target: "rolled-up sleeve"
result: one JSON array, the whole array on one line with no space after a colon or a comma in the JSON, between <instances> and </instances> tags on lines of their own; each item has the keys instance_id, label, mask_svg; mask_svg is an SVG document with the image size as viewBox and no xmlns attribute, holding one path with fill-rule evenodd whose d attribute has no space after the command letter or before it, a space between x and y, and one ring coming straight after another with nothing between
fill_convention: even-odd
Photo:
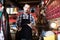
<instances>
[{"instance_id":1,"label":"rolled-up sleeve","mask_svg":"<svg viewBox=\"0 0 60 40\"><path fill-rule=\"evenodd\" d=\"M35 20L33 16L31 14L30 19L30 21L32 25L35 25Z\"/></svg>"}]
</instances>

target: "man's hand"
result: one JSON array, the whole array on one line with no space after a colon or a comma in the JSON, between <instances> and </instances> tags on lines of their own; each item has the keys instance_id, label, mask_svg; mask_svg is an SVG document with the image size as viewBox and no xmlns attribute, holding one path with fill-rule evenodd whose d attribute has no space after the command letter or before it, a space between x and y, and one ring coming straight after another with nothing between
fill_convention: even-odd
<instances>
[{"instance_id":1,"label":"man's hand","mask_svg":"<svg viewBox=\"0 0 60 40\"><path fill-rule=\"evenodd\" d=\"M32 28L32 24L30 23L31 24L26 24L31 28Z\"/></svg>"},{"instance_id":2,"label":"man's hand","mask_svg":"<svg viewBox=\"0 0 60 40\"><path fill-rule=\"evenodd\" d=\"M17 31L21 31L22 27L18 27L17 29L19 30Z\"/></svg>"}]
</instances>

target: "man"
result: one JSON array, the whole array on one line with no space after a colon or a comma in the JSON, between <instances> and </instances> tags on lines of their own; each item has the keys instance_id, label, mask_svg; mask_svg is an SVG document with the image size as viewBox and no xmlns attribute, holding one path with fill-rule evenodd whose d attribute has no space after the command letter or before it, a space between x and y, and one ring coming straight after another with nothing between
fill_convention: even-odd
<instances>
[{"instance_id":1,"label":"man","mask_svg":"<svg viewBox=\"0 0 60 40\"><path fill-rule=\"evenodd\" d=\"M36 25L35 24L35 22L34 18L30 13L30 5L26 4L25 5L23 8L24 10L23 14L22 14L18 17L17 21L18 31L20 31L16 34L19 34L15 36L17 37L16 40L32 40L32 26ZM19 28L23 28L21 30L21 32Z\"/></svg>"}]
</instances>

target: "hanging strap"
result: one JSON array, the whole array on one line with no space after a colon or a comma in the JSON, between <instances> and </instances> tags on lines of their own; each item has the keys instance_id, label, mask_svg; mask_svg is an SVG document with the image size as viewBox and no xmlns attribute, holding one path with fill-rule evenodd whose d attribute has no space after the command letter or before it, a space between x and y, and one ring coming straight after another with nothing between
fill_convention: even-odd
<instances>
[{"instance_id":1,"label":"hanging strap","mask_svg":"<svg viewBox=\"0 0 60 40\"><path fill-rule=\"evenodd\" d=\"M28 14L28 18L30 21L30 14Z\"/></svg>"}]
</instances>

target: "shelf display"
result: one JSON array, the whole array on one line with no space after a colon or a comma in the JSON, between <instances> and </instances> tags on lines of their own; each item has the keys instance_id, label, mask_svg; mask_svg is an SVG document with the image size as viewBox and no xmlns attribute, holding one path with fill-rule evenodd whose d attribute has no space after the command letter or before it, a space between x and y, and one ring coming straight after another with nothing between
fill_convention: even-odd
<instances>
[{"instance_id":1,"label":"shelf display","mask_svg":"<svg viewBox=\"0 0 60 40\"><path fill-rule=\"evenodd\" d=\"M17 9L19 8L15 7L13 8L6 8L7 13L10 14L17 14L18 13Z\"/></svg>"},{"instance_id":2,"label":"shelf display","mask_svg":"<svg viewBox=\"0 0 60 40\"><path fill-rule=\"evenodd\" d=\"M7 14L8 12L9 20L9 24L12 29L14 29L15 28L16 30L16 24L13 23L16 23L16 19L18 14L18 8L16 7L11 8L10 6L10 8L6 8ZM11 29L10 32L12 32Z\"/></svg>"},{"instance_id":3,"label":"shelf display","mask_svg":"<svg viewBox=\"0 0 60 40\"><path fill-rule=\"evenodd\" d=\"M11 33L15 33L17 30L16 26L17 28L16 22L17 18L17 14L11 14L13 15L9 15L9 19L10 31Z\"/></svg>"}]
</instances>

